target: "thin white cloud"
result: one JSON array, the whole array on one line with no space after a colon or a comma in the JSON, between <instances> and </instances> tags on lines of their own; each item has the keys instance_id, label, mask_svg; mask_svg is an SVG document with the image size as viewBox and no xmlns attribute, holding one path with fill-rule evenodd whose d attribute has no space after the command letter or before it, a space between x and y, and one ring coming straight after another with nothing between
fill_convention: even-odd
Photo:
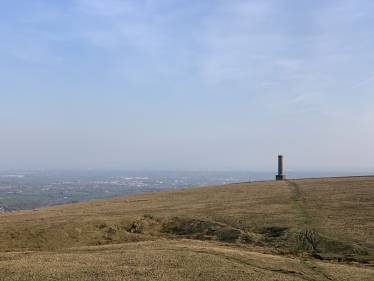
<instances>
[{"instance_id":1,"label":"thin white cloud","mask_svg":"<svg viewBox=\"0 0 374 281\"><path fill-rule=\"evenodd\" d=\"M277 60L279 61L274 61L274 64L280 67L282 73L286 74L295 73L299 70L300 64L301 62L297 60Z\"/></svg>"},{"instance_id":2,"label":"thin white cloud","mask_svg":"<svg viewBox=\"0 0 374 281\"><path fill-rule=\"evenodd\" d=\"M337 140L343 148L352 146L352 140L343 139L347 124L357 132L356 137L368 143L360 146L370 152L373 136L373 106L366 105L374 100L370 91L373 73L368 73L374 62L371 49L373 45L373 19L374 7L370 0L355 2L346 1L330 3L322 0L296 4L292 1L240 1L102 0L76 0L60 3L43 0L39 5L21 3L13 5L13 12L0 19L0 35L8 40L0 41L0 52L4 59L0 71L4 77L0 93L9 93L9 107L2 101L1 106L9 108L8 119L2 118L4 124L16 124L29 119L41 128L55 128L62 131L88 131L86 127L103 137L109 125L124 139L128 139L127 122L137 128L144 128L142 135L128 140L127 147L136 146L141 138L145 146L160 146L160 153L171 154L163 146L170 138L169 132L176 136L173 140L177 150L185 144L196 142L196 147L204 146L200 139L212 140L220 135L229 135L239 140L242 133L259 136L258 147L263 147L264 138L272 141L275 127L282 132L275 136L300 135L303 142L291 140L284 147L294 152L301 144L319 151ZM18 104L17 95L22 92L29 93L46 118L37 118L39 112L30 104ZM41 89L55 94L55 101L42 99ZM341 90L348 93L355 88L362 90L360 95L338 95ZM92 105L80 108L76 100L87 101ZM99 143L91 142L92 151L101 149ZM122 149L123 144L111 144L113 151ZM326 131L333 141L318 137ZM152 136L159 131L166 133L158 135L156 142ZM47 113L60 107L62 113ZM90 114L97 122L85 121ZM114 152L107 159L118 159ZM91 159L88 151L80 155ZM319 159L327 160L323 150ZM173 166L173 162L164 160L165 165ZM25 142L34 135L24 135ZM22 115L10 111L18 108ZM40 133L41 138L49 134L45 131ZM347 164L360 159L352 157ZM183 116L196 116L193 121ZM267 131L269 138L260 133ZM11 131L3 128L5 135ZM268 148L257 153L267 153ZM202 158L197 153L194 160ZM85 148L78 144L77 150ZM24 118L28 113L31 118Z\"/></svg>"},{"instance_id":3,"label":"thin white cloud","mask_svg":"<svg viewBox=\"0 0 374 281\"><path fill-rule=\"evenodd\" d=\"M358 87L370 82L370 81L374 80L374 77L371 78L363 82L356 85L345 90L339 93L343 93L351 90Z\"/></svg>"},{"instance_id":4,"label":"thin white cloud","mask_svg":"<svg viewBox=\"0 0 374 281\"><path fill-rule=\"evenodd\" d=\"M308 114L316 111L316 108L305 108L307 109L302 109L294 112L293 114Z\"/></svg>"},{"instance_id":5,"label":"thin white cloud","mask_svg":"<svg viewBox=\"0 0 374 281\"><path fill-rule=\"evenodd\" d=\"M259 72L258 65L265 62L268 59L263 48L259 47L263 41L273 40L266 34L258 33L258 27L263 24L263 20L269 12L269 4L257 1L245 2L223 2L218 4L212 12L206 15L203 21L204 24L199 33L199 39L205 54L202 59L201 68L201 78L210 83L218 83L229 80L236 79L248 78L252 77Z\"/></svg>"},{"instance_id":6,"label":"thin white cloud","mask_svg":"<svg viewBox=\"0 0 374 281\"><path fill-rule=\"evenodd\" d=\"M309 101L313 100L314 95L309 93L307 94L303 94L295 98L292 102L293 103L297 103Z\"/></svg>"}]
</instances>

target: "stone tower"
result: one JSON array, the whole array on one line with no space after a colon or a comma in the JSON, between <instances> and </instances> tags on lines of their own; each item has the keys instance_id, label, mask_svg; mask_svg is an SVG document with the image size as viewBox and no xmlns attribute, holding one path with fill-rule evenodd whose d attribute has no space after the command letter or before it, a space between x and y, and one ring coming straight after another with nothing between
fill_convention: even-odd
<instances>
[{"instance_id":1,"label":"stone tower","mask_svg":"<svg viewBox=\"0 0 374 281\"><path fill-rule=\"evenodd\" d=\"M286 178L286 177L283 173L283 155L278 155L278 175L276 175L276 180L285 180Z\"/></svg>"}]
</instances>

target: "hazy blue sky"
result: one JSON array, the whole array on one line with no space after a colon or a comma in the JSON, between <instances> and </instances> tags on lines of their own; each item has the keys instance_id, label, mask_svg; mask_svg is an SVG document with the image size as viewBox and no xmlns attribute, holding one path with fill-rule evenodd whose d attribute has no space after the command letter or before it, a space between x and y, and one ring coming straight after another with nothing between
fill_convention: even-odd
<instances>
[{"instance_id":1,"label":"hazy blue sky","mask_svg":"<svg viewBox=\"0 0 374 281\"><path fill-rule=\"evenodd\" d=\"M285 169L374 169L374 1L325 1L291 1L141 0L128 1L112 0L16 1L0 0L0 168L90 168L147 169L276 169L278 154L284 154Z\"/></svg>"}]
</instances>

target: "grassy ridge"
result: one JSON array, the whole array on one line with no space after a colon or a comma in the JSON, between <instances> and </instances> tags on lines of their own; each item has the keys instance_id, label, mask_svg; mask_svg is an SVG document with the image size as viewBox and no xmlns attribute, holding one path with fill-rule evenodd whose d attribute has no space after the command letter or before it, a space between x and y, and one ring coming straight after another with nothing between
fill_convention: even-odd
<instances>
[{"instance_id":1,"label":"grassy ridge","mask_svg":"<svg viewBox=\"0 0 374 281\"><path fill-rule=\"evenodd\" d=\"M114 280L125 273L135 280L138 273L143 280L168 280L167 276L185 277L189 279L218 280L222 268L231 274L219 280L247 280L244 276L263 276L259 280L326 280L343 280L341 276L361 276L360 279L351 278L345 280L372 280L374 259L373 231L374 199L374 177L255 182L152 193L4 214L0 214L0 253L0 276L14 277L15 272L27 273L29 277L38 272L44 276L36 275L38 280L48 280L49 276L71 276L77 279L90 279L91 273L103 280ZM41 267L44 259L50 259L55 271L49 273ZM197 261L202 266L215 269L218 275L209 270L201 270L195 274L189 272L198 266ZM260 264L254 263L253 254L258 260L263 253L267 253L266 257L275 263L266 262L264 256ZM105 270L120 263L125 267L120 270L112 268L112 276ZM77 257L82 263L80 269L75 268L72 264ZM102 261L99 255L110 259L108 263ZM31 259L36 263L20 266ZM347 266L346 262L355 264L360 267ZM131 263L132 257L137 257L137 263ZM331 262L318 262L320 258ZM36 250L40 252L24 253ZM64 270L70 266L70 272ZM124 252L132 254L123 256ZM59 267L58 262L65 266Z\"/></svg>"},{"instance_id":2,"label":"grassy ridge","mask_svg":"<svg viewBox=\"0 0 374 281\"><path fill-rule=\"evenodd\" d=\"M267 234L267 228L271 227L292 229L298 227L294 219L295 213L289 199L291 192L286 182L264 182L260 183L249 183L143 194L133 196L39 209L32 211L22 211L0 216L0 222L4 227L0 230L0 234L3 238L0 242L0 250L12 250L16 249L31 250L48 250L61 248L129 241L148 239L152 237L194 234L198 235L208 227L231 229L235 232L250 233L254 240ZM184 232L178 228L178 224L190 225L189 229ZM200 223L200 228L193 226ZM213 232L212 239L216 236Z\"/></svg>"}]
</instances>

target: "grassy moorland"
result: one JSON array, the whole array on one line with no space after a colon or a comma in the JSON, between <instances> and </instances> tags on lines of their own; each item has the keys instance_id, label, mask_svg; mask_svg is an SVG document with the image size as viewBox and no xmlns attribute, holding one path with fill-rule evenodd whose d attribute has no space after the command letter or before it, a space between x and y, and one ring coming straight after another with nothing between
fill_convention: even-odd
<instances>
[{"instance_id":1,"label":"grassy moorland","mask_svg":"<svg viewBox=\"0 0 374 281\"><path fill-rule=\"evenodd\" d=\"M73 280L374 280L374 177L348 177L341 178L311 179L246 183L143 194L119 198L2 214L0 216L0 280Z\"/></svg>"}]
</instances>

